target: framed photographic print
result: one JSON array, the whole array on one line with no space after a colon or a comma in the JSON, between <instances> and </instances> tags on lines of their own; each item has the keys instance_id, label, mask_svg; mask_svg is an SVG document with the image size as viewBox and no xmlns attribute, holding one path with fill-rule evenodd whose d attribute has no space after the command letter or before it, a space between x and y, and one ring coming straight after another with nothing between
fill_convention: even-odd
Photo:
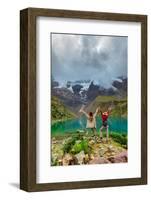
<instances>
[{"instance_id":1,"label":"framed photographic print","mask_svg":"<svg viewBox=\"0 0 151 200\"><path fill-rule=\"evenodd\" d=\"M109 13L81 11L28 8L20 11L20 188L26 191L37 191L71 189L133 185L147 184L147 15Z\"/></svg>"}]
</instances>

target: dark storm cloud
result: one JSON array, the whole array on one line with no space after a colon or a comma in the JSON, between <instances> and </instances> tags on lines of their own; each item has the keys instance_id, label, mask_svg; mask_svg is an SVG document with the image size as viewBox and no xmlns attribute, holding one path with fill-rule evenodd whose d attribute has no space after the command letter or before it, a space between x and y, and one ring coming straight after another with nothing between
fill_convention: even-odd
<instances>
[{"instance_id":1,"label":"dark storm cloud","mask_svg":"<svg viewBox=\"0 0 151 200\"><path fill-rule=\"evenodd\" d=\"M93 80L100 83L103 87L109 87L113 79L119 76L127 76L127 37L100 36L77 35L61 34L52 34L52 74L55 79L60 82L65 82L68 80L72 81L79 80Z\"/></svg>"}]
</instances>

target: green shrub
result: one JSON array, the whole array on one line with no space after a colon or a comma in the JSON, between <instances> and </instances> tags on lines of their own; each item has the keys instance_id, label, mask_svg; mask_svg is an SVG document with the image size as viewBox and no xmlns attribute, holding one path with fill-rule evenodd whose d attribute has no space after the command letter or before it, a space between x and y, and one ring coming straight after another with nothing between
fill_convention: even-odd
<instances>
[{"instance_id":1,"label":"green shrub","mask_svg":"<svg viewBox=\"0 0 151 200\"><path fill-rule=\"evenodd\" d=\"M71 150L72 153L75 154L80 153L78 152L84 151L85 155L86 154L88 153L90 149L89 148L88 141L86 139L82 139L79 143L75 143Z\"/></svg>"},{"instance_id":2,"label":"green shrub","mask_svg":"<svg viewBox=\"0 0 151 200\"><path fill-rule=\"evenodd\" d=\"M122 145L128 146L127 145L127 135L125 134L111 133L110 136L112 137L114 141L120 143Z\"/></svg>"},{"instance_id":3,"label":"green shrub","mask_svg":"<svg viewBox=\"0 0 151 200\"><path fill-rule=\"evenodd\" d=\"M82 139L84 138L80 135L76 136L74 136L68 140L64 142L66 143L63 146L63 152L66 153L71 153L76 154L82 151L83 150L85 154L86 154L90 152L90 148L87 140L86 139Z\"/></svg>"},{"instance_id":4,"label":"green shrub","mask_svg":"<svg viewBox=\"0 0 151 200\"><path fill-rule=\"evenodd\" d=\"M72 149L71 150L72 153L75 154L80 153L78 152L82 151L82 147L81 143L75 143Z\"/></svg>"},{"instance_id":5,"label":"green shrub","mask_svg":"<svg viewBox=\"0 0 151 200\"><path fill-rule=\"evenodd\" d=\"M88 141L87 140L83 140L81 143L82 149L85 153L85 154L89 153L89 148Z\"/></svg>"},{"instance_id":6,"label":"green shrub","mask_svg":"<svg viewBox=\"0 0 151 200\"><path fill-rule=\"evenodd\" d=\"M77 139L77 137L72 137L72 138L64 142L66 143L63 145L63 152L65 153L69 153L75 143Z\"/></svg>"}]
</instances>

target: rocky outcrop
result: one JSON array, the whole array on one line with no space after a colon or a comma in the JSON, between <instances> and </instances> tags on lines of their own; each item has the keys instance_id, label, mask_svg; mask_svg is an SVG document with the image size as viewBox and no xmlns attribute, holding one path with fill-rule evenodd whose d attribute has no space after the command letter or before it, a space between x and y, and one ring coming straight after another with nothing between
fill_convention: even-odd
<instances>
[{"instance_id":1,"label":"rocky outcrop","mask_svg":"<svg viewBox=\"0 0 151 200\"><path fill-rule=\"evenodd\" d=\"M91 164L106 164L111 162L107 159L102 157L93 157L95 158L88 163Z\"/></svg>"},{"instance_id":2,"label":"rocky outcrop","mask_svg":"<svg viewBox=\"0 0 151 200\"><path fill-rule=\"evenodd\" d=\"M82 86L79 84L72 86L72 89L75 95L79 95L80 92L83 87L84 86Z\"/></svg>"},{"instance_id":3,"label":"rocky outcrop","mask_svg":"<svg viewBox=\"0 0 151 200\"><path fill-rule=\"evenodd\" d=\"M108 160L112 163L124 163L128 161L128 156L127 151L124 151L122 152L117 155L113 157L108 158Z\"/></svg>"},{"instance_id":4,"label":"rocky outcrop","mask_svg":"<svg viewBox=\"0 0 151 200\"><path fill-rule=\"evenodd\" d=\"M81 164L79 165L84 164L85 154L83 150L82 151L74 156L77 158L78 162L78 164Z\"/></svg>"},{"instance_id":5,"label":"rocky outcrop","mask_svg":"<svg viewBox=\"0 0 151 200\"><path fill-rule=\"evenodd\" d=\"M94 100L99 94L99 89L100 87L99 86L94 84L93 81L92 81L88 89L87 93L87 97L89 101Z\"/></svg>"},{"instance_id":6,"label":"rocky outcrop","mask_svg":"<svg viewBox=\"0 0 151 200\"><path fill-rule=\"evenodd\" d=\"M118 80L113 81L112 86L115 86L113 87L117 88L117 94L123 97L125 97L127 94L127 78L120 77L120 79ZM120 80L122 81L119 81Z\"/></svg>"},{"instance_id":7,"label":"rocky outcrop","mask_svg":"<svg viewBox=\"0 0 151 200\"><path fill-rule=\"evenodd\" d=\"M69 165L73 165L94 164L99 164L118 163L124 163L128 161L128 158L127 151L123 146L116 142L111 138L107 141L104 137L101 141L98 136L87 136L77 135L73 137L72 135L69 136L65 138L62 137L58 139L52 139L52 165L56 166L57 165L62 165L64 166Z\"/></svg>"},{"instance_id":8,"label":"rocky outcrop","mask_svg":"<svg viewBox=\"0 0 151 200\"><path fill-rule=\"evenodd\" d=\"M51 85L53 89L54 88L59 86L59 83L56 81L52 81Z\"/></svg>"},{"instance_id":9,"label":"rocky outcrop","mask_svg":"<svg viewBox=\"0 0 151 200\"><path fill-rule=\"evenodd\" d=\"M62 161L61 161L63 166L73 165L77 165L78 163L78 159L74 156L68 153L64 155Z\"/></svg>"}]
</instances>

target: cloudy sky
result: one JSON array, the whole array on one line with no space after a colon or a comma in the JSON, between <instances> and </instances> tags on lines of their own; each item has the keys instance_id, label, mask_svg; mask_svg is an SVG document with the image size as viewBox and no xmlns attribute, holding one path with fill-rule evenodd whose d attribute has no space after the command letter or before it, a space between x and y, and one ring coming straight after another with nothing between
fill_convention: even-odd
<instances>
[{"instance_id":1,"label":"cloudy sky","mask_svg":"<svg viewBox=\"0 0 151 200\"><path fill-rule=\"evenodd\" d=\"M52 56L52 75L57 82L64 83L67 81L86 80L93 80L98 83L102 86L108 88L111 84L113 79L119 76L127 76L127 37L102 36L80 35L58 34L51 34L52 50L51 54Z\"/></svg>"}]
</instances>

